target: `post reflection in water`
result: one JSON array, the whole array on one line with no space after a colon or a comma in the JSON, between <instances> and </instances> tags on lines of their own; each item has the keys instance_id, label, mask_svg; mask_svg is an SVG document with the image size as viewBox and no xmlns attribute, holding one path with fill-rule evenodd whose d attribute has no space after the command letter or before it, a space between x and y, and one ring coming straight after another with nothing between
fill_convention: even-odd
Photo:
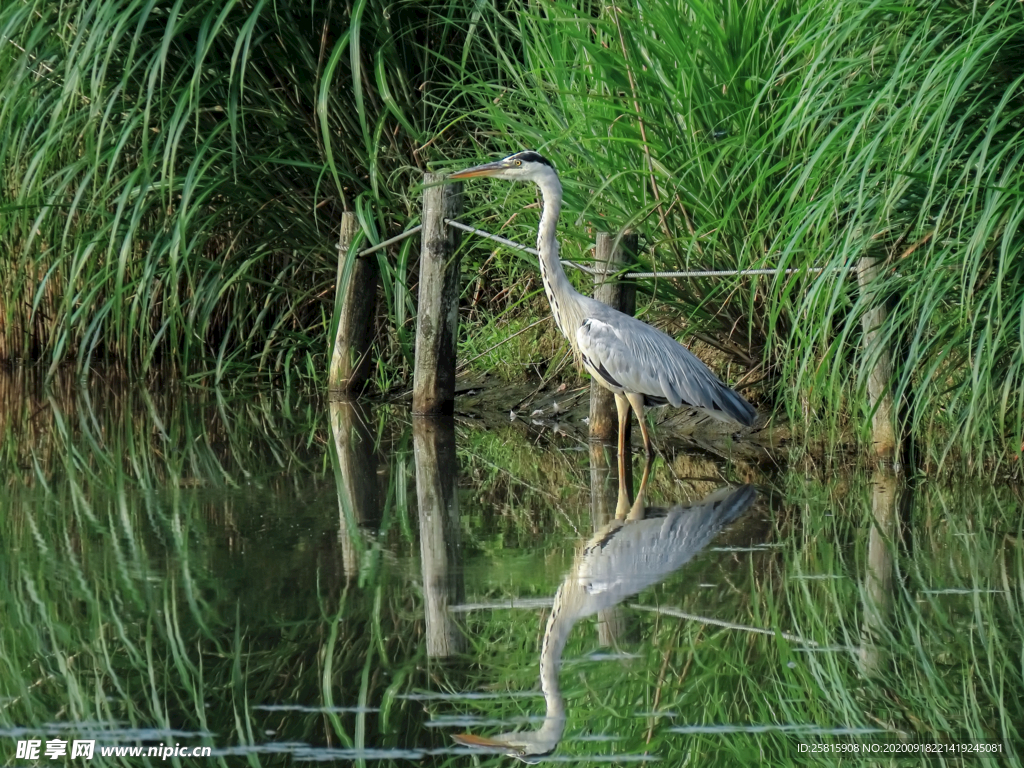
<instances>
[{"instance_id":1,"label":"post reflection in water","mask_svg":"<svg viewBox=\"0 0 1024 768\"><path fill-rule=\"evenodd\" d=\"M869 535L867 562L863 586L863 624L860 657L861 666L865 675L874 676L882 672L883 656L877 640L887 634L887 623L893 599L892 582L894 567L892 546L903 489L899 478L890 471L879 469L873 474L871 484L873 521Z\"/></svg>"},{"instance_id":2,"label":"post reflection in water","mask_svg":"<svg viewBox=\"0 0 1024 768\"><path fill-rule=\"evenodd\" d=\"M413 433L422 571L428 656L434 658L449 657L465 650L465 637L449 611L449 605L463 602L465 597L457 490L458 477L454 427L454 420L450 417L418 417L413 418Z\"/></svg>"},{"instance_id":3,"label":"post reflection in water","mask_svg":"<svg viewBox=\"0 0 1024 768\"><path fill-rule=\"evenodd\" d=\"M594 441L590 445L590 467L591 513L592 530L599 531L611 523L615 516L616 489L632 486L632 462L626 462L625 482L617 483L613 469L616 465L617 455L610 452L617 449L617 445ZM598 643L603 647L613 646L625 642L626 622L624 609L619 605L599 609L597 623Z\"/></svg>"},{"instance_id":4,"label":"post reflection in water","mask_svg":"<svg viewBox=\"0 0 1024 768\"><path fill-rule=\"evenodd\" d=\"M540 681L546 707L544 720L540 728L532 731L514 731L491 738L462 734L452 736L457 743L505 753L532 764L554 752L563 735L567 710L558 684L562 654L572 628L580 619L609 610L625 599L664 579L684 565L709 544L723 527L738 519L757 497L753 486L722 487L695 504L680 504L668 509L645 506L646 471L635 501L630 505L625 483L619 483L615 517L599 528L591 538L578 549L571 569L556 594L543 637L540 658ZM599 467L592 479L603 480Z\"/></svg>"},{"instance_id":5,"label":"post reflection in water","mask_svg":"<svg viewBox=\"0 0 1024 768\"><path fill-rule=\"evenodd\" d=\"M339 508L339 526L338 537L341 550L345 577L350 580L358 575L361 551L365 549L360 532L360 527L378 519L380 512L377 469L378 458L364 405L355 400L342 399L329 402L330 422L334 442Z\"/></svg>"}]
</instances>

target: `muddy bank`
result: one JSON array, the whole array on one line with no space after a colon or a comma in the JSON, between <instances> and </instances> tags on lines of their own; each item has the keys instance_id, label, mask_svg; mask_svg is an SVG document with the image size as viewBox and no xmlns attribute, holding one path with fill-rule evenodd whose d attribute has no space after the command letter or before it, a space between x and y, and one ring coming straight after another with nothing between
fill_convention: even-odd
<instances>
[{"instance_id":1,"label":"muddy bank","mask_svg":"<svg viewBox=\"0 0 1024 768\"><path fill-rule=\"evenodd\" d=\"M455 414L463 423L480 428L506 427L511 423L539 440L564 439L567 447L574 444L581 448L589 442L590 383L570 386L564 383L539 381L509 384L494 376L478 374L459 379L456 389ZM780 464L790 437L789 429L776 423L763 413L754 426L735 428L693 409L660 408L647 409L648 423L653 426L652 437L659 451L669 453L697 449L725 458L739 459L759 463ZM634 452L643 452L643 445L633 416L632 442Z\"/></svg>"}]
</instances>

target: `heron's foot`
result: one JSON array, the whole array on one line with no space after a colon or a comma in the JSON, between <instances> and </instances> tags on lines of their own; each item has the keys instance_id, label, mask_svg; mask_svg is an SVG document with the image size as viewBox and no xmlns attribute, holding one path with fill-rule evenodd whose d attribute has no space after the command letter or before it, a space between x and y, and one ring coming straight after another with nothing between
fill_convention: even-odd
<instances>
[{"instance_id":1,"label":"heron's foot","mask_svg":"<svg viewBox=\"0 0 1024 768\"><path fill-rule=\"evenodd\" d=\"M646 457L648 461L653 461L660 452L653 442L654 441L650 441L645 443L644 448Z\"/></svg>"}]
</instances>

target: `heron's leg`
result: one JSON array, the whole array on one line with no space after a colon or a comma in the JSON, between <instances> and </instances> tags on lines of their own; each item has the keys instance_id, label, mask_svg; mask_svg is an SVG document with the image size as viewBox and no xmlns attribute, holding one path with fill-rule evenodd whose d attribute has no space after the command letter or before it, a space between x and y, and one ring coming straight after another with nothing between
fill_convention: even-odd
<instances>
[{"instance_id":1,"label":"heron's leg","mask_svg":"<svg viewBox=\"0 0 1024 768\"><path fill-rule=\"evenodd\" d=\"M620 489L626 481L626 436L628 429L630 410L630 401L625 395L618 393L614 393L618 416L618 458Z\"/></svg>"},{"instance_id":2,"label":"heron's leg","mask_svg":"<svg viewBox=\"0 0 1024 768\"><path fill-rule=\"evenodd\" d=\"M635 410L640 427L644 443L646 454L649 460L654 457L654 448L648 430L645 419L644 402L644 395L635 393L630 393L625 396L632 407Z\"/></svg>"}]
</instances>

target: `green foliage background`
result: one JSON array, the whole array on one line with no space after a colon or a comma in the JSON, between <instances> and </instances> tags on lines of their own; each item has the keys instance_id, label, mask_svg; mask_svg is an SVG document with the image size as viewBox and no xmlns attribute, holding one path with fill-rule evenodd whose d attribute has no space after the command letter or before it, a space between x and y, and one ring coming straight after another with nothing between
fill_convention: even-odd
<instances>
[{"instance_id":1,"label":"green foliage background","mask_svg":"<svg viewBox=\"0 0 1024 768\"><path fill-rule=\"evenodd\" d=\"M0 7L0 284L0 356L85 366L97 358L117 359L139 374L170 364L181 374L219 383L271 378L322 383L333 305L338 221L345 209L357 214L366 242L376 242L417 222L420 174L529 146L552 157L566 182L565 254L579 259L598 230L641 232L646 266L659 271L782 266L796 271L764 278L645 281L653 302L644 319L707 341L747 367L761 410L783 407L801 425L863 428L866 378L884 342L896 351L894 381L903 417L939 460L955 452L974 468L1018 456L1023 423L1024 262L1021 258L1024 11L1018 2L892 4L843 0L803 3L664 0L624 6L566 2L428 3L110 2L66 4L21 0ZM378 251L386 315L380 320L378 382L384 385L409 377L416 278L415 244ZM487 301L532 272L533 265L472 245L466 252L468 343L478 349L501 337L504 321L547 310L536 298L514 303L497 320ZM535 220L532 189L471 185L469 219L528 243ZM890 310L874 346L862 345L861 317L882 303ZM849 268L866 256L882 260L880 278L862 291Z\"/></svg>"}]
</instances>

